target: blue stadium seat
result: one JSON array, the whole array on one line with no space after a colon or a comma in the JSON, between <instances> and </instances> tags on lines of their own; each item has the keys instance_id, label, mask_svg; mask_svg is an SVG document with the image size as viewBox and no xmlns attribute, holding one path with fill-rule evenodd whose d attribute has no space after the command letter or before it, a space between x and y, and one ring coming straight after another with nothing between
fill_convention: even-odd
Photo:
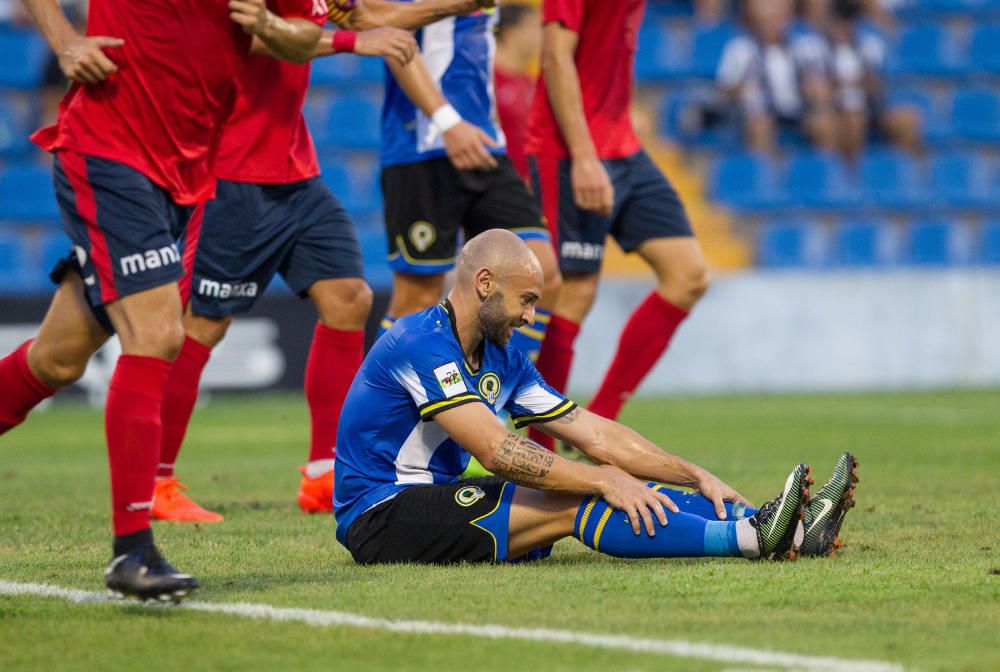
<instances>
[{"instance_id":1,"label":"blue stadium seat","mask_svg":"<svg viewBox=\"0 0 1000 672\"><path fill-rule=\"evenodd\" d=\"M378 182L378 166L373 162L346 161L344 157L330 161L325 156L321 163L322 176L325 182L342 203L353 219L369 215L380 210L382 205L380 188Z\"/></svg>"},{"instance_id":2,"label":"blue stadium seat","mask_svg":"<svg viewBox=\"0 0 1000 672\"><path fill-rule=\"evenodd\" d=\"M386 260L388 249L384 230L372 230L366 227L358 231L360 244L364 260L366 280L372 288L388 289L392 282L392 274Z\"/></svg>"},{"instance_id":3,"label":"blue stadium seat","mask_svg":"<svg viewBox=\"0 0 1000 672\"><path fill-rule=\"evenodd\" d=\"M23 241L17 234L0 233L0 292L9 293L14 293L28 289L25 285L26 257Z\"/></svg>"},{"instance_id":4,"label":"blue stadium seat","mask_svg":"<svg viewBox=\"0 0 1000 672\"><path fill-rule=\"evenodd\" d=\"M917 162L903 152L892 150L868 151L862 158L860 164L860 176L866 202L880 207L896 209L906 209L927 206L929 199Z\"/></svg>"},{"instance_id":5,"label":"blue stadium seat","mask_svg":"<svg viewBox=\"0 0 1000 672\"><path fill-rule=\"evenodd\" d=\"M850 176L842 159L836 156L817 151L806 151L794 156L787 166L787 191L791 204L813 208L837 209L858 205L861 201L859 189Z\"/></svg>"},{"instance_id":6,"label":"blue stadium seat","mask_svg":"<svg viewBox=\"0 0 1000 672\"><path fill-rule=\"evenodd\" d=\"M912 224L909 229L909 239L906 254L906 260L914 265L937 266L951 265L959 262L956 246L957 226L947 221L935 220L922 220Z\"/></svg>"},{"instance_id":7,"label":"blue stadium seat","mask_svg":"<svg viewBox=\"0 0 1000 672\"><path fill-rule=\"evenodd\" d=\"M63 232L53 232L44 236L41 241L38 266L38 270L44 277L43 282L47 280L48 275L59 261L67 256L70 252L72 245L70 240Z\"/></svg>"},{"instance_id":8,"label":"blue stadium seat","mask_svg":"<svg viewBox=\"0 0 1000 672\"><path fill-rule=\"evenodd\" d=\"M56 221L59 217L59 212L56 204L51 173L49 169L33 164L11 164L0 176L0 220L29 222Z\"/></svg>"},{"instance_id":9,"label":"blue stadium seat","mask_svg":"<svg viewBox=\"0 0 1000 672\"><path fill-rule=\"evenodd\" d=\"M979 153L938 155L933 159L931 167L931 194L934 202L961 208L976 208L988 205L994 197L991 190L988 162Z\"/></svg>"},{"instance_id":10,"label":"blue stadium seat","mask_svg":"<svg viewBox=\"0 0 1000 672\"><path fill-rule=\"evenodd\" d=\"M48 46L35 29L0 25L0 87L28 90L40 87L49 53Z\"/></svg>"},{"instance_id":11,"label":"blue stadium seat","mask_svg":"<svg viewBox=\"0 0 1000 672\"><path fill-rule=\"evenodd\" d=\"M952 122L956 135L970 141L989 142L1000 142L1000 97L992 91L987 89L968 89L957 92L954 97L952 105Z\"/></svg>"},{"instance_id":12,"label":"blue stadium seat","mask_svg":"<svg viewBox=\"0 0 1000 672\"><path fill-rule=\"evenodd\" d=\"M724 22L711 26L701 26L695 28L691 58L691 72L693 76L700 78L714 79L722 53L726 44L737 32L736 28L732 23Z\"/></svg>"},{"instance_id":13,"label":"blue stadium seat","mask_svg":"<svg viewBox=\"0 0 1000 672\"><path fill-rule=\"evenodd\" d=\"M876 267L891 264L894 260L891 235L891 224L887 222L866 220L857 220L853 220L839 222L836 229L836 264L845 267Z\"/></svg>"},{"instance_id":14,"label":"blue stadium seat","mask_svg":"<svg viewBox=\"0 0 1000 672\"><path fill-rule=\"evenodd\" d=\"M28 138L31 131L30 122L26 113L5 96L0 95L0 158L15 158L28 152L32 146Z\"/></svg>"},{"instance_id":15,"label":"blue stadium seat","mask_svg":"<svg viewBox=\"0 0 1000 672\"><path fill-rule=\"evenodd\" d=\"M921 113L923 124L923 136L928 143L938 143L945 142L951 139L953 135L950 115L942 111L943 106L938 104L927 89L917 88L893 88L887 94L887 107L904 106L916 107Z\"/></svg>"},{"instance_id":16,"label":"blue stadium seat","mask_svg":"<svg viewBox=\"0 0 1000 672\"><path fill-rule=\"evenodd\" d=\"M328 131L329 107L329 103L321 99L308 98L303 107L303 113L306 123L317 149L321 151L328 145L327 135Z\"/></svg>"},{"instance_id":17,"label":"blue stadium seat","mask_svg":"<svg viewBox=\"0 0 1000 672\"><path fill-rule=\"evenodd\" d=\"M672 31L665 26L655 21L647 21L640 27L638 49L636 56L636 77L641 81L654 81L687 76L691 69L691 47L690 38L679 31Z\"/></svg>"},{"instance_id":18,"label":"blue stadium seat","mask_svg":"<svg viewBox=\"0 0 1000 672\"><path fill-rule=\"evenodd\" d=\"M970 66L974 71L996 74L1000 74L1000 25L984 25L976 28L972 36L969 55Z\"/></svg>"},{"instance_id":19,"label":"blue stadium seat","mask_svg":"<svg viewBox=\"0 0 1000 672\"><path fill-rule=\"evenodd\" d=\"M992 220L984 223L982 229L979 260L988 264L995 264L1000 265L1000 220Z\"/></svg>"},{"instance_id":20,"label":"blue stadium seat","mask_svg":"<svg viewBox=\"0 0 1000 672\"><path fill-rule=\"evenodd\" d=\"M772 159L751 153L742 153L720 158L716 165L712 178L713 197L728 206L741 210L758 210L779 207L785 203L779 188L778 170Z\"/></svg>"},{"instance_id":21,"label":"blue stadium seat","mask_svg":"<svg viewBox=\"0 0 1000 672\"><path fill-rule=\"evenodd\" d=\"M758 235L756 249L757 264L766 268L814 268L824 264L825 248L822 226L812 221L783 221L767 223L761 226Z\"/></svg>"},{"instance_id":22,"label":"blue stadium seat","mask_svg":"<svg viewBox=\"0 0 1000 672\"><path fill-rule=\"evenodd\" d=\"M703 112L707 106L712 107L716 93L699 86L699 88L683 90L672 89L662 96L659 103L659 128L661 132L686 147L708 148L722 151L737 150L742 146L740 142L740 131L736 124L726 120L718 119L715 123L706 126Z\"/></svg>"},{"instance_id":23,"label":"blue stadium seat","mask_svg":"<svg viewBox=\"0 0 1000 672\"><path fill-rule=\"evenodd\" d=\"M381 109L379 105L369 97L357 95L336 97L330 107L326 138L330 145L348 149L378 149L380 142Z\"/></svg>"},{"instance_id":24,"label":"blue stadium seat","mask_svg":"<svg viewBox=\"0 0 1000 672\"><path fill-rule=\"evenodd\" d=\"M335 56L315 59L312 64L310 83L313 86L320 86L354 84L360 83L373 84L382 83L384 75L384 66L381 58L364 57L351 54L339 54Z\"/></svg>"},{"instance_id":25,"label":"blue stadium seat","mask_svg":"<svg viewBox=\"0 0 1000 672\"><path fill-rule=\"evenodd\" d=\"M901 32L897 48L893 50L890 65L890 71L901 74L936 76L949 76L959 73L966 67L964 55L959 50L958 42L946 29L934 24L919 24L903 28Z\"/></svg>"}]
</instances>

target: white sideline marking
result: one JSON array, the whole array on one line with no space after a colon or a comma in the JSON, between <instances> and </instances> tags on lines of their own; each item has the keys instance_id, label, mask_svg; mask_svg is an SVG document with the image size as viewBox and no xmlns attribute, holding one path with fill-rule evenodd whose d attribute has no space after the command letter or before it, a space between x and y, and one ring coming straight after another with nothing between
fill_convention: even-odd
<instances>
[{"instance_id":1,"label":"white sideline marking","mask_svg":"<svg viewBox=\"0 0 1000 672\"><path fill-rule=\"evenodd\" d=\"M787 670L818 672L904 672L902 665L870 660L856 660L809 656L733 646L691 642L682 640L658 640L617 635L546 629L518 628L499 625L479 625L426 621L388 620L344 612L297 608L281 608L264 604L188 601L174 608L204 612L219 613L253 619L303 623L318 627L335 627L340 626L375 629L409 634L462 635L494 639L509 639L570 644L640 653L656 654L757 666L777 666ZM58 586L0 580L0 595L29 595L67 600L76 603L120 603L109 598L105 593L63 588Z\"/></svg>"}]
</instances>

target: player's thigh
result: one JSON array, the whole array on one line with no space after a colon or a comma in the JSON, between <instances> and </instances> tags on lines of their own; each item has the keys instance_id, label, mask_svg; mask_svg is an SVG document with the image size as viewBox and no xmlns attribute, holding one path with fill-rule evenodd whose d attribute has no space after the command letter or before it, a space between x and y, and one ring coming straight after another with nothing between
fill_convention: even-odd
<instances>
[{"instance_id":1,"label":"player's thigh","mask_svg":"<svg viewBox=\"0 0 1000 672\"><path fill-rule=\"evenodd\" d=\"M423 275L446 273L454 267L463 216L470 203L470 194L465 191L461 176L445 157L383 168L381 178L384 200L384 221L388 244L388 260L390 268L395 272Z\"/></svg>"},{"instance_id":2,"label":"player's thigh","mask_svg":"<svg viewBox=\"0 0 1000 672\"><path fill-rule=\"evenodd\" d=\"M515 486L500 479L478 479L474 481L443 485L420 485L408 487L391 500L367 512L354 521L347 535L347 546L356 561L363 564L405 562L444 564L463 562L499 562L507 559L507 544L510 512Z\"/></svg>"},{"instance_id":3,"label":"player's thigh","mask_svg":"<svg viewBox=\"0 0 1000 672\"><path fill-rule=\"evenodd\" d=\"M595 302L599 286L600 276L599 272L578 273L571 272L563 274L562 285L555 303L554 312L558 315L580 325L588 314Z\"/></svg>"},{"instance_id":4,"label":"player's thigh","mask_svg":"<svg viewBox=\"0 0 1000 672\"><path fill-rule=\"evenodd\" d=\"M319 178L313 178L296 190L289 201L290 215L300 229L278 269L292 291L301 296L309 296L317 307L322 323L331 328L355 330L363 327L371 307L372 293L364 279L363 257L353 222L337 198Z\"/></svg>"},{"instance_id":5,"label":"player's thigh","mask_svg":"<svg viewBox=\"0 0 1000 672\"><path fill-rule=\"evenodd\" d=\"M508 557L513 558L521 557L536 548L548 546L572 534L576 514L583 500L580 496L549 492L519 486L515 490L510 509L508 536Z\"/></svg>"},{"instance_id":6,"label":"player's thigh","mask_svg":"<svg viewBox=\"0 0 1000 672\"><path fill-rule=\"evenodd\" d=\"M294 243L297 225L287 213L282 198L284 192L268 193L268 186L217 180L217 197L197 207L192 215L184 248L184 260L190 265L189 274L181 283L182 297L193 315L220 321L248 312L266 289L277 272L282 259Z\"/></svg>"},{"instance_id":7,"label":"player's thigh","mask_svg":"<svg viewBox=\"0 0 1000 672\"><path fill-rule=\"evenodd\" d=\"M77 272L64 274L37 334L29 347L27 355L29 367L38 378L51 387L57 389L67 386L82 377L89 359L109 339L110 334L96 319L84 292L83 282Z\"/></svg>"},{"instance_id":8,"label":"player's thigh","mask_svg":"<svg viewBox=\"0 0 1000 672\"><path fill-rule=\"evenodd\" d=\"M577 208L574 201L569 160L534 156L529 158L529 167L534 195L539 203L553 242L558 265L564 279L571 274L584 274L599 273L603 258L605 240L613 219ZM614 162L604 162L613 178L616 167ZM620 197L616 188L616 208Z\"/></svg>"},{"instance_id":9,"label":"player's thigh","mask_svg":"<svg viewBox=\"0 0 1000 672\"><path fill-rule=\"evenodd\" d=\"M669 301L686 310L690 309L707 290L710 279L710 273L699 242L693 237L653 238L644 242L638 248L639 253L653 269L657 277L657 291Z\"/></svg>"}]
</instances>

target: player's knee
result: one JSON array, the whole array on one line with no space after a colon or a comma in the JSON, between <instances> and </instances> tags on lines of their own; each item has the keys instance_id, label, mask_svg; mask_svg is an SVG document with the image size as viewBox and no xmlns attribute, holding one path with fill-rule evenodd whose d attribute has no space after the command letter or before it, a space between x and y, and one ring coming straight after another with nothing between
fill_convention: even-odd
<instances>
[{"instance_id":1,"label":"player's knee","mask_svg":"<svg viewBox=\"0 0 1000 672\"><path fill-rule=\"evenodd\" d=\"M676 305L686 310L690 310L703 296L709 288L711 277L708 267L702 263L687 269L683 272L671 275L660 285L659 290L663 296Z\"/></svg>"},{"instance_id":2,"label":"player's knee","mask_svg":"<svg viewBox=\"0 0 1000 672\"><path fill-rule=\"evenodd\" d=\"M176 358L183 346L185 335L184 327L180 320L168 320L157 323L152 323L133 330L127 339L122 338L122 345L123 353L153 357L173 362Z\"/></svg>"},{"instance_id":3,"label":"player's knee","mask_svg":"<svg viewBox=\"0 0 1000 672\"><path fill-rule=\"evenodd\" d=\"M215 347L224 339L233 320L231 316L218 319L196 316L186 316L184 320L184 330L187 336L210 349Z\"/></svg>"},{"instance_id":4,"label":"player's knee","mask_svg":"<svg viewBox=\"0 0 1000 672\"><path fill-rule=\"evenodd\" d=\"M329 328L345 330L354 330L363 328L371 309L373 301L373 292L362 278L352 278L326 281L316 284L310 291L318 310L321 322Z\"/></svg>"},{"instance_id":5,"label":"player's knee","mask_svg":"<svg viewBox=\"0 0 1000 672\"><path fill-rule=\"evenodd\" d=\"M557 267L548 272L544 272L543 295L543 299L550 303L554 302L559 295L563 283L561 274Z\"/></svg>"},{"instance_id":6,"label":"player's knee","mask_svg":"<svg viewBox=\"0 0 1000 672\"><path fill-rule=\"evenodd\" d=\"M556 309L558 314L576 323L581 323L592 307L596 299L598 282L587 279L569 277L563 278Z\"/></svg>"},{"instance_id":7,"label":"player's knee","mask_svg":"<svg viewBox=\"0 0 1000 672\"><path fill-rule=\"evenodd\" d=\"M90 354L65 347L53 346L37 341L29 348L28 359L29 368L40 380L53 389L60 389L68 386L78 381L84 375Z\"/></svg>"}]
</instances>

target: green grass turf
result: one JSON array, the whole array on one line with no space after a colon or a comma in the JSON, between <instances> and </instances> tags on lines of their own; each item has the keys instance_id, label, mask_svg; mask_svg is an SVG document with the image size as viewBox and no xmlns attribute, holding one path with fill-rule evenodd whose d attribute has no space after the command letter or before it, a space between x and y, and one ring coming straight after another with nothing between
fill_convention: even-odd
<instances>
[{"instance_id":1,"label":"green grass turf","mask_svg":"<svg viewBox=\"0 0 1000 672\"><path fill-rule=\"evenodd\" d=\"M599 556L572 539L560 542L551 560L524 566L357 567L335 540L332 518L301 515L293 499L308 437L307 411L299 397L219 397L195 415L179 471L197 501L226 515L223 525L156 524L159 543L176 566L195 573L205 585L199 599L341 610L379 617L566 629L739 645L806 654L891 661L922 670L1000 670L1000 488L1000 391L878 395L782 396L635 400L622 419L667 448L710 468L757 503L777 493L791 465L800 460L813 464L820 484L840 451L854 450L862 462L858 504L845 523L846 547L837 558L770 564L734 560L626 561ZM552 644L486 640L456 636L415 636L349 628L319 629L295 623L252 622L230 616L102 604L80 605L40 598L0 596L0 670L199 670L462 669L495 670L726 670L735 665ZM108 489L100 413L65 402L36 415L0 441L0 578L100 591L102 570L109 557Z\"/></svg>"}]
</instances>

